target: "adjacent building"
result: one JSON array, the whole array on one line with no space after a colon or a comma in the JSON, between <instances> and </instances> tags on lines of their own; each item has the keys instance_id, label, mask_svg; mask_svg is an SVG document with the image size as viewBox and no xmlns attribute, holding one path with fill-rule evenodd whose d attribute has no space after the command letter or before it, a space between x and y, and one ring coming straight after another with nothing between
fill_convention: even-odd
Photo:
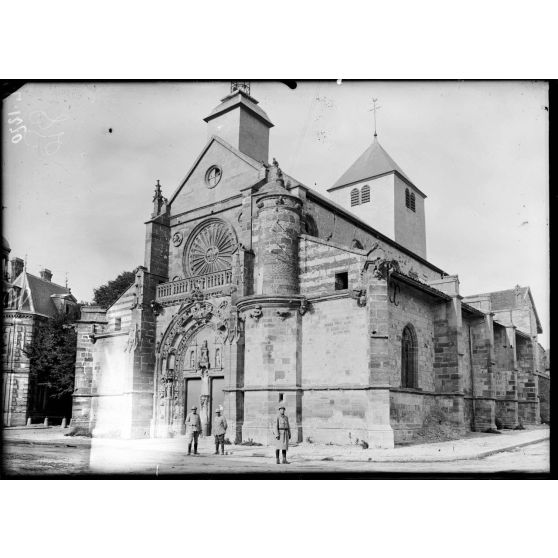
<instances>
[{"instance_id":1,"label":"adjacent building","mask_svg":"<svg viewBox=\"0 0 558 558\"><path fill-rule=\"evenodd\" d=\"M55 421L63 418L58 404L49 401L49 395L47 385L36 382L31 372L29 359L25 353L24 348L31 343L39 328L58 313L66 314L75 320L79 312L78 304L68 288L52 282L52 272L47 269L41 269L39 277L30 273L25 269L24 261L20 258L9 259L10 247L7 241L3 238L3 311L2 392L3 426L14 426L25 425L30 418L32 422L42 421L50 414Z\"/></svg>"}]
</instances>

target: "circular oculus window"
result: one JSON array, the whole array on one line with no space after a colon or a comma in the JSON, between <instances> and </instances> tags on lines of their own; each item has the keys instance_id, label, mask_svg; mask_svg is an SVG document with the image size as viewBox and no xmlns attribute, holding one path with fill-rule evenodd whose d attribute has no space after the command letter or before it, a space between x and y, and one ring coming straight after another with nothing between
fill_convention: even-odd
<instances>
[{"instance_id":1,"label":"circular oculus window","mask_svg":"<svg viewBox=\"0 0 558 558\"><path fill-rule=\"evenodd\" d=\"M216 165L212 165L207 171L205 177L205 181L208 188L214 188L220 182L222 175L222 169Z\"/></svg>"}]
</instances>

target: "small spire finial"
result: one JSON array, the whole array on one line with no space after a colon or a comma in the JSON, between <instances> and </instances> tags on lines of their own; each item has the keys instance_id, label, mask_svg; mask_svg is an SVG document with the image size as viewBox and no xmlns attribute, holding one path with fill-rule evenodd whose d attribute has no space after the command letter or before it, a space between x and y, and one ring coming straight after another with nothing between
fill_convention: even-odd
<instances>
[{"instance_id":1,"label":"small spire finial","mask_svg":"<svg viewBox=\"0 0 558 558\"><path fill-rule=\"evenodd\" d=\"M167 204L168 200L162 195L162 190L159 179L157 179L157 183L155 186L155 190L153 199L154 205L154 211L152 216L158 216L161 212L163 206Z\"/></svg>"},{"instance_id":2,"label":"small spire finial","mask_svg":"<svg viewBox=\"0 0 558 558\"><path fill-rule=\"evenodd\" d=\"M373 111L374 115L374 138L377 139L377 129L376 116L377 110L381 109L381 106L377 105L378 99L373 97L372 101L373 103L373 107L368 110Z\"/></svg>"},{"instance_id":3,"label":"small spire finial","mask_svg":"<svg viewBox=\"0 0 558 558\"><path fill-rule=\"evenodd\" d=\"M65 275L65 288L68 289L68 273L66 270Z\"/></svg>"}]
</instances>

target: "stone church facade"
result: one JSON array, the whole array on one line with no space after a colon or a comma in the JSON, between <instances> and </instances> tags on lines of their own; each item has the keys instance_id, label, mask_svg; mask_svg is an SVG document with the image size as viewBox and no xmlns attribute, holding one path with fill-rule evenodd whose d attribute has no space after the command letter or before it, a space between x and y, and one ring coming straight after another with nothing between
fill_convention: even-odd
<instances>
[{"instance_id":1,"label":"stone church facade","mask_svg":"<svg viewBox=\"0 0 558 558\"><path fill-rule=\"evenodd\" d=\"M230 441L251 440L266 443L272 440L271 423L280 400L285 403L295 442L352 443L359 438L373 447L390 447L446 423L458 431L495 429L498 422L508 428L541 422L538 374L544 371L544 352L536 340L541 328L528 287L464 298L457 275L449 275L426 259L424 195L383 149L377 138L328 192L326 197L286 174L275 160L269 165L269 133L273 123L243 85L236 87L206 119L209 140L173 195L167 201L157 183L152 216L146 223L145 264L137 270L134 284L107 311L95 306L83 306L79 326L72 424L102 436L137 437L182 436L187 410L196 403L207 435L215 408L223 405Z\"/></svg>"}]
</instances>

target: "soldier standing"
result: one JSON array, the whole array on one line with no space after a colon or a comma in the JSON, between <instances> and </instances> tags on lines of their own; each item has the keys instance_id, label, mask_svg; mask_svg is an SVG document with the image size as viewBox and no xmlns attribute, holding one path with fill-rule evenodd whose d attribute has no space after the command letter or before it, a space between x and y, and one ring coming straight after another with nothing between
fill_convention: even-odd
<instances>
[{"instance_id":1,"label":"soldier standing","mask_svg":"<svg viewBox=\"0 0 558 558\"><path fill-rule=\"evenodd\" d=\"M198 438L201 431L201 422L200 417L197 413L197 407L192 405L191 412L187 416L185 421L186 427L186 431L188 446L188 455L192 454L191 453L192 439L194 443L194 455L198 455L197 447L198 445Z\"/></svg>"},{"instance_id":2,"label":"soldier standing","mask_svg":"<svg viewBox=\"0 0 558 558\"><path fill-rule=\"evenodd\" d=\"M278 407L279 413L274 422L274 432L276 440L276 463L280 465L279 455L279 451L282 450L282 463L286 464L290 463L286 460L286 455L289 441L291 437L290 427L288 418L285 414L285 405L281 401Z\"/></svg>"},{"instance_id":3,"label":"soldier standing","mask_svg":"<svg viewBox=\"0 0 558 558\"><path fill-rule=\"evenodd\" d=\"M213 427L213 431L215 439L215 454L218 455L219 453L219 446L221 443L221 455L224 455L224 445L225 435L227 427L227 423L225 417L221 415L222 409L220 406L215 412L217 416L214 421Z\"/></svg>"}]
</instances>

